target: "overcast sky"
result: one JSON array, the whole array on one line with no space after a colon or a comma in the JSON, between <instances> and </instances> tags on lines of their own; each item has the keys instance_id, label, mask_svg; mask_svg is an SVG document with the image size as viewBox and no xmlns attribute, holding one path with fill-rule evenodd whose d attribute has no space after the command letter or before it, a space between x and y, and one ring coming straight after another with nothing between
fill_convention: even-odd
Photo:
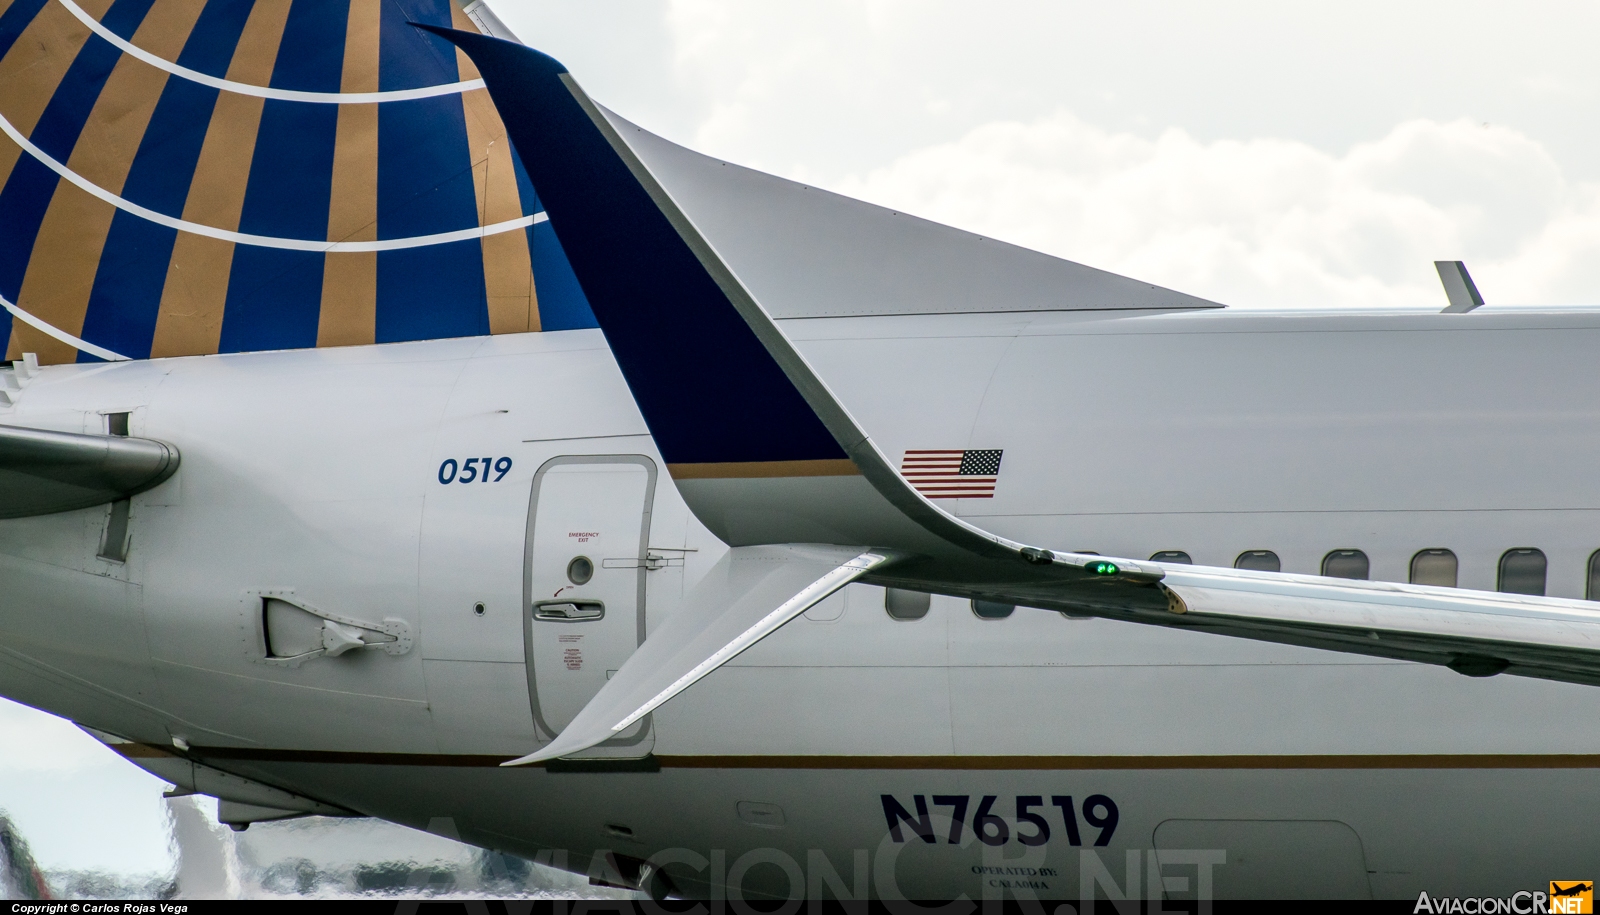
<instances>
[{"instance_id":1,"label":"overcast sky","mask_svg":"<svg viewBox=\"0 0 1600 915\"><path fill-rule=\"evenodd\" d=\"M1431 260L1464 258L1490 303L1600 303L1600 59L1591 46L1600 29L1600 4L1234 0L1205 3L901 0L490 0L523 40L563 60L595 98L643 126L703 152L1230 304L1245 306L1445 305ZM158 784L68 725L0 702L0 808L10 808L45 864L144 870L166 861Z\"/></svg>"},{"instance_id":2,"label":"overcast sky","mask_svg":"<svg viewBox=\"0 0 1600 915\"><path fill-rule=\"evenodd\" d=\"M1244 0L1204 3L900 0L726 2L722 0L500 0L494 7L524 41L561 59L595 98L651 130L710 154L1234 305L1253 306L1444 305L1432 260L1465 259L1490 303L1600 303L1600 58L1591 50L1600 8L1593 3L1308 3Z\"/></svg>"}]
</instances>

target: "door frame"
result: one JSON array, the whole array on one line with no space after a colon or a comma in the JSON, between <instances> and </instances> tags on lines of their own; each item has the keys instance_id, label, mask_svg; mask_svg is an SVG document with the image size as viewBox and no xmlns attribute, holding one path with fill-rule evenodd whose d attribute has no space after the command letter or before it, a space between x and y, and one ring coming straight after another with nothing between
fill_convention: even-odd
<instances>
[{"instance_id":1,"label":"door frame","mask_svg":"<svg viewBox=\"0 0 1600 915\"><path fill-rule=\"evenodd\" d=\"M644 643L646 636L646 577L649 570L646 565L658 472L656 463L648 456L640 454L600 454L596 455L560 455L546 460L533 475L526 521L522 576L523 587L522 616L527 684L536 740L546 744L559 733L548 725L543 716L538 696L533 637L532 555L539 497L544 479L549 470L558 466L578 464L635 464L645 469L647 476L637 552L636 633L636 648ZM608 739L599 747L633 747L652 737L653 715L645 715L635 736Z\"/></svg>"}]
</instances>

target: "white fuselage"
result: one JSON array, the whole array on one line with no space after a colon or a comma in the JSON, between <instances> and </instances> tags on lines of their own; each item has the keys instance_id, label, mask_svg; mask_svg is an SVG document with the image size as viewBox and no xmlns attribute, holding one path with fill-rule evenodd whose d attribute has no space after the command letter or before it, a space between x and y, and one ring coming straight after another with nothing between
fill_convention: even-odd
<instances>
[{"instance_id":1,"label":"white fuselage","mask_svg":"<svg viewBox=\"0 0 1600 915\"><path fill-rule=\"evenodd\" d=\"M0 693L143 745L185 745L216 767L353 810L402 822L585 871L601 849L636 858L680 848L676 882L742 880L748 892L785 893L787 860L813 881L830 865L851 888L918 899L1022 891L1075 899L1085 878L1152 895L1151 849L1164 850L1168 894L1192 894L1204 870L1220 895L1504 895L1589 871L1596 845L1583 815L1600 796L1600 690L1510 677L1468 679L1444 669L1021 609L1006 619L980 620L965 601L936 596L924 619L892 620L881 588L854 584L664 706L632 743L597 755L656 758L660 772L564 772L494 766L537 748L536 707L553 729L627 655L632 629L579 639L582 625L529 622L528 600L602 594L656 626L723 551L680 501L599 331L579 331L391 345L46 368L0 423L73 431L104 431L102 413L131 412L131 434L176 443L183 463L175 478L134 499L127 562L98 558L107 508L0 522ZM1362 550L1376 579L1404 581L1419 549L1453 550L1461 587L1492 590L1504 551L1536 547L1548 557L1548 595L1584 598L1599 537L1600 310L1483 311L1470 314L1054 313L795 319L782 326L893 462L910 448L1004 448L995 497L948 506L973 524L1032 545L1140 558L1172 549L1223 567L1247 550L1273 550L1286 572L1317 573L1330 550ZM404 655L364 650L290 666L262 660L261 600L276 593L352 619L405 621L416 642ZM937 842L887 835L886 795L915 817L917 796L931 804ZM994 846L973 839L974 816L988 796L1011 838ZM564 581L569 554L596 553L592 582ZM1052 828L1044 845L1019 842L1030 810ZM460 481L465 461L486 459L504 475ZM954 798L969 798L959 841L949 843Z\"/></svg>"}]
</instances>

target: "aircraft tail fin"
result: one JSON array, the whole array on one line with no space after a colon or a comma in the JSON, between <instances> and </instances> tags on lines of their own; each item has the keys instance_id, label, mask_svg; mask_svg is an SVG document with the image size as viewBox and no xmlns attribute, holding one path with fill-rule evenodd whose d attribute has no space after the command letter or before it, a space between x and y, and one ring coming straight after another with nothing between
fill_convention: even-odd
<instances>
[{"instance_id":1,"label":"aircraft tail fin","mask_svg":"<svg viewBox=\"0 0 1600 915\"><path fill-rule=\"evenodd\" d=\"M595 326L526 175L470 62L405 24L411 19L466 28L499 22L476 0L470 15L456 0L349 0L321 3L280 0L18 0L0 6L0 301L0 334L8 335L9 360L34 351L44 364L402 341Z\"/></svg>"},{"instance_id":2,"label":"aircraft tail fin","mask_svg":"<svg viewBox=\"0 0 1600 915\"><path fill-rule=\"evenodd\" d=\"M1446 292L1449 304L1441 313L1466 313L1485 304L1463 261L1436 261L1435 266Z\"/></svg>"}]
</instances>

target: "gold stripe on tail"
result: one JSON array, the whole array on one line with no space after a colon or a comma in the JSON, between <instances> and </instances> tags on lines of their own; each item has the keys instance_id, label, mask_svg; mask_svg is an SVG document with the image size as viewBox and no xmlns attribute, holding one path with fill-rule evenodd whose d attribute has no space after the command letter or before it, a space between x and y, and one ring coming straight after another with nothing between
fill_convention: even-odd
<instances>
[{"instance_id":1,"label":"gold stripe on tail","mask_svg":"<svg viewBox=\"0 0 1600 915\"><path fill-rule=\"evenodd\" d=\"M169 265L152 345L151 357L217 353L218 349L234 243L180 232ZM222 91L218 96L185 206L183 219L235 232L239 226L264 99ZM256 0L227 71L227 79L258 85L269 85L291 0Z\"/></svg>"},{"instance_id":2,"label":"gold stripe on tail","mask_svg":"<svg viewBox=\"0 0 1600 915\"><path fill-rule=\"evenodd\" d=\"M509 138L486 88L461 94L477 198L480 226L518 219L523 215ZM491 334L521 333L541 330L527 233L519 231L488 236L481 240L490 329ZM458 79L469 80L481 77L474 63L457 49ZM453 27L460 30L479 31L458 5L451 2Z\"/></svg>"},{"instance_id":3,"label":"gold stripe on tail","mask_svg":"<svg viewBox=\"0 0 1600 915\"><path fill-rule=\"evenodd\" d=\"M377 239L378 105L339 105L332 178L328 232L329 241L369 241ZM377 252L343 252L326 254L317 339L317 346L360 345L376 342ZM340 92L378 92L381 0L350 0Z\"/></svg>"}]
</instances>

